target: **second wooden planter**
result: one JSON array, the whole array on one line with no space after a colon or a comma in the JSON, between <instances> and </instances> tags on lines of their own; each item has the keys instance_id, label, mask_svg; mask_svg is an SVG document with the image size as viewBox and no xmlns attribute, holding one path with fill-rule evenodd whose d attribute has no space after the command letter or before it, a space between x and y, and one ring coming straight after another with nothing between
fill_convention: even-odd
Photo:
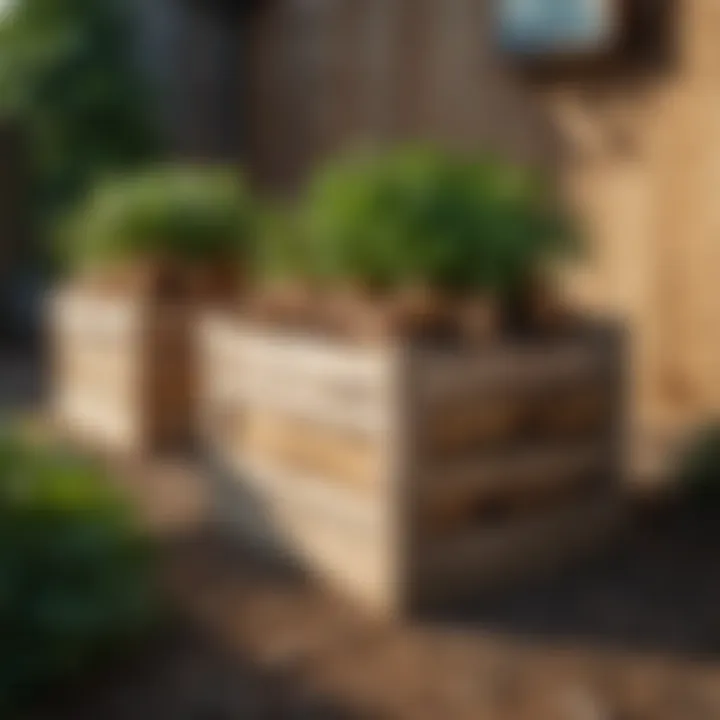
<instances>
[{"instance_id":1,"label":"second wooden planter","mask_svg":"<svg viewBox=\"0 0 720 720\"><path fill-rule=\"evenodd\" d=\"M164 302L125 295L110 295L79 288L68 288L57 293L51 301L50 327L53 358L53 412L63 429L73 437L108 450L135 454L186 445L192 436L196 374L192 326L195 308L192 303Z\"/></svg>"},{"instance_id":2,"label":"second wooden planter","mask_svg":"<svg viewBox=\"0 0 720 720\"><path fill-rule=\"evenodd\" d=\"M375 607L395 612L431 606L568 558L592 547L617 519L619 479L622 465L622 342L616 331L593 327L565 339L519 346L502 345L481 349L418 347L408 342L364 347L258 327L225 315L207 314L200 325L200 401L204 439L213 463L231 472L238 523L257 544L298 558L304 565Z\"/></svg>"}]
</instances>

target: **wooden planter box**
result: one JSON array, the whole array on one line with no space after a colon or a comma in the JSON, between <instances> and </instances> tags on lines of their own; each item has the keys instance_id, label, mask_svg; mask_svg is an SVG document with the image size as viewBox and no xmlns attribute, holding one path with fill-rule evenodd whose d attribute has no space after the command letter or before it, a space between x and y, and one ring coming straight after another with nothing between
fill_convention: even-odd
<instances>
[{"instance_id":1,"label":"wooden planter box","mask_svg":"<svg viewBox=\"0 0 720 720\"><path fill-rule=\"evenodd\" d=\"M190 438L193 422L193 382L195 378L192 347L192 306L175 303L164 303L127 296L109 295L78 288L70 288L59 291L51 300L50 327L53 357L52 399L53 413L61 428L73 437L112 451L142 453L184 444Z\"/></svg>"},{"instance_id":2,"label":"wooden planter box","mask_svg":"<svg viewBox=\"0 0 720 720\"><path fill-rule=\"evenodd\" d=\"M374 606L393 612L430 606L563 560L593 547L618 517L622 427L621 340L616 332L597 329L572 339L524 347L497 347L480 351L420 348L400 343L391 347L359 347L261 329L215 313L204 317L200 326L200 390L203 436L214 465L228 471L236 493L236 523L259 545L299 558L306 566Z\"/></svg>"}]
</instances>

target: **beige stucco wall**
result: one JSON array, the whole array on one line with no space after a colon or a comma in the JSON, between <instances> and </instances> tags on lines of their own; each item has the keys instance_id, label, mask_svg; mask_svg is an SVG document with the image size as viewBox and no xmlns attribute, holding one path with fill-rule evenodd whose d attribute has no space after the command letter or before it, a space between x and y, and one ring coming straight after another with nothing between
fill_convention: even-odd
<instances>
[{"instance_id":1,"label":"beige stucco wall","mask_svg":"<svg viewBox=\"0 0 720 720\"><path fill-rule=\"evenodd\" d=\"M618 311L627 320L632 331L635 370L636 410L642 427L660 431L696 424L720 410L720 203L718 199L720 161L720 5L711 0L680 0L676 27L677 59L671 70L629 84L611 83L601 92L591 86L582 89L558 88L548 94L547 107L574 151L569 153L564 171L565 182L587 221L595 255L579 288L583 297L598 305Z\"/></svg>"},{"instance_id":2,"label":"beige stucco wall","mask_svg":"<svg viewBox=\"0 0 720 720\"><path fill-rule=\"evenodd\" d=\"M646 432L698 421L720 408L720 15L718 0L679 0L676 28L677 56L674 65L639 74L630 71L531 81L499 54L493 42L491 0L275 0L256 18L254 81L251 96L251 162L260 181L276 188L296 185L317 161L348 145L391 142L410 137L429 138L456 147L490 147L527 162L551 169L586 223L589 246L588 260L572 279L570 290L579 301L621 315L631 328L634 420Z\"/></svg>"}]
</instances>

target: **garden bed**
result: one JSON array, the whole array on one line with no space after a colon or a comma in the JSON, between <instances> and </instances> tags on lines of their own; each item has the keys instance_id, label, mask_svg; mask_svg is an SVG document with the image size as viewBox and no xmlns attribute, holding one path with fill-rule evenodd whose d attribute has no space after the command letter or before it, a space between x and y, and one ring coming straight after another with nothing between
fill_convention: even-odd
<instances>
[{"instance_id":1,"label":"garden bed","mask_svg":"<svg viewBox=\"0 0 720 720\"><path fill-rule=\"evenodd\" d=\"M193 417L193 368L190 325L193 312L190 304L156 301L126 294L108 294L76 286L59 291L51 301L51 326L53 350L53 411L59 423L78 439L124 452L141 452L181 445L191 437Z\"/></svg>"},{"instance_id":2,"label":"garden bed","mask_svg":"<svg viewBox=\"0 0 720 720\"><path fill-rule=\"evenodd\" d=\"M78 437L119 451L144 452L187 445L193 434L196 378L192 328L197 309L236 299L241 283L240 258L249 233L251 212L242 181L233 172L220 169L168 166L112 179L97 186L67 224L65 248L72 280L51 299L50 326L54 355L54 404L59 423Z\"/></svg>"},{"instance_id":3,"label":"garden bed","mask_svg":"<svg viewBox=\"0 0 720 720\"><path fill-rule=\"evenodd\" d=\"M567 336L515 344L500 342L480 349L404 342L363 345L265 327L212 312L201 320L199 369L203 435L212 457L231 470L245 513L245 525L256 542L290 554L374 606L394 610L447 599L557 561L591 547L617 517L617 492L621 466L622 407L621 342L615 331L593 326Z\"/></svg>"}]
</instances>

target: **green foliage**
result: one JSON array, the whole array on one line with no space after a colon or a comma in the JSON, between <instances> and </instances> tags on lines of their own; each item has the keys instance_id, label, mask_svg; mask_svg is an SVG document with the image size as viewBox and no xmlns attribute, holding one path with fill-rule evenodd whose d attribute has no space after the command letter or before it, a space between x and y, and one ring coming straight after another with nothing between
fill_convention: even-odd
<instances>
[{"instance_id":1,"label":"green foliage","mask_svg":"<svg viewBox=\"0 0 720 720\"><path fill-rule=\"evenodd\" d=\"M146 256L190 259L233 259L245 249L254 230L252 202L241 179L232 171L222 169L166 166L154 168L108 181L99 185L71 220L62 239L62 245L70 255L71 263L110 262L130 257Z\"/></svg>"},{"instance_id":2,"label":"green foliage","mask_svg":"<svg viewBox=\"0 0 720 720\"><path fill-rule=\"evenodd\" d=\"M720 422L716 422L701 430L692 440L685 451L681 460L680 477L680 489L684 496L692 502L711 510L717 511L720 507Z\"/></svg>"},{"instance_id":3,"label":"green foliage","mask_svg":"<svg viewBox=\"0 0 720 720\"><path fill-rule=\"evenodd\" d=\"M146 631L153 616L153 593L150 578L150 555L147 542L136 526L128 509L104 481L98 469L58 451L41 450L21 440L4 437L0 444L0 670L0 715L47 687L87 668L100 654Z\"/></svg>"},{"instance_id":4,"label":"green foliage","mask_svg":"<svg viewBox=\"0 0 720 720\"><path fill-rule=\"evenodd\" d=\"M375 158L354 158L333 164L320 173L312 184L302 212L309 266L322 276L385 286L415 281L450 290L487 290L510 293L543 263L573 249L573 239L568 230L568 224L538 179L527 171L490 158L464 158L421 148L404 150Z\"/></svg>"},{"instance_id":5,"label":"green foliage","mask_svg":"<svg viewBox=\"0 0 720 720\"><path fill-rule=\"evenodd\" d=\"M286 206L265 206L257 214L257 232L253 247L253 264L261 279L267 281L284 280L296 277L309 278L313 276L313 269L307 239L300 226L298 215L294 208Z\"/></svg>"},{"instance_id":6,"label":"green foliage","mask_svg":"<svg viewBox=\"0 0 720 720\"><path fill-rule=\"evenodd\" d=\"M91 186L95 179L109 172L136 166L155 156L159 142L150 119L150 108L140 75L132 58L132 28L127 4L117 0L14 0L0 23L0 114L17 119L26 133L36 182L35 209L45 223L53 220Z\"/></svg>"}]
</instances>

